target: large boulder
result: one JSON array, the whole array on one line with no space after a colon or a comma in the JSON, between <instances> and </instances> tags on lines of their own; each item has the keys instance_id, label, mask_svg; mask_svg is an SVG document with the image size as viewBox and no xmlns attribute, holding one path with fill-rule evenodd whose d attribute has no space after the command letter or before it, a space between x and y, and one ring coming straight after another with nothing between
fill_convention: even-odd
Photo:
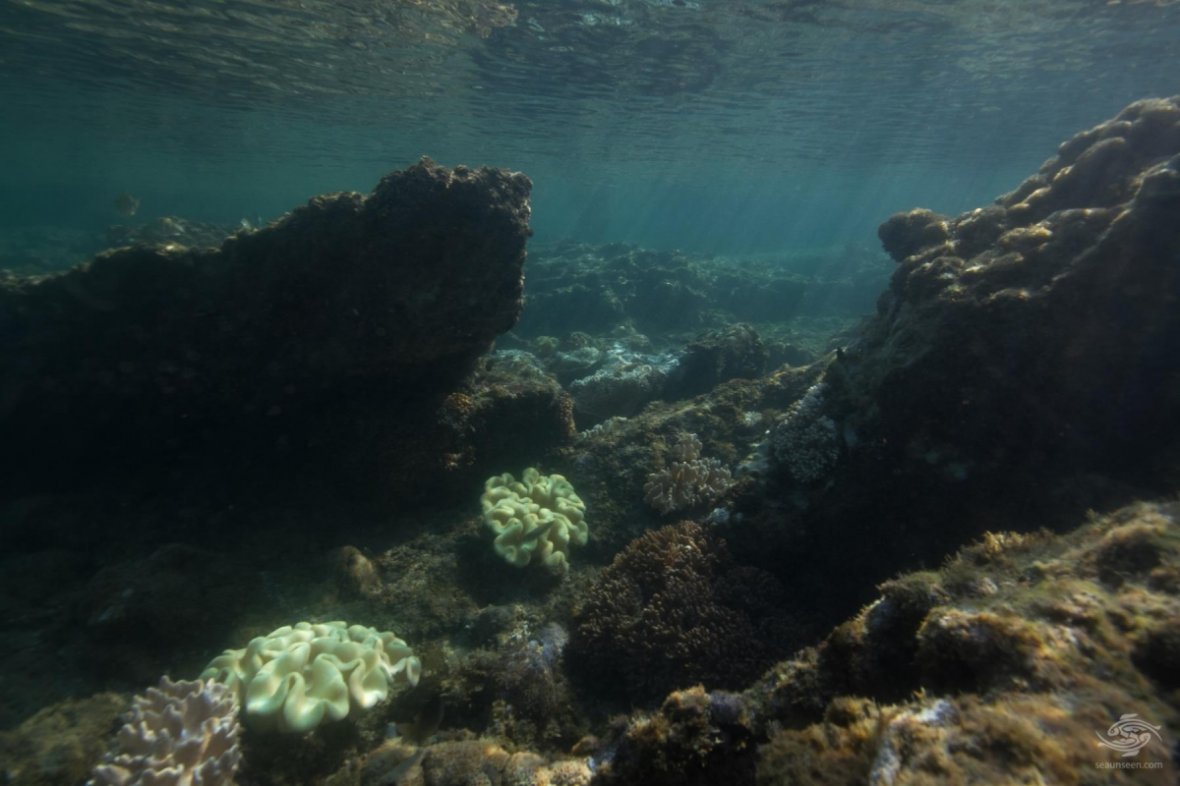
<instances>
[{"instance_id":1,"label":"large boulder","mask_svg":"<svg viewBox=\"0 0 1180 786\"><path fill-rule=\"evenodd\" d=\"M1180 98L1135 102L1113 119L1070 139L1034 176L995 203L951 219L923 210L897 215L882 225L879 236L899 266L862 343L846 354L841 373L829 377L846 394L844 423L862 447L870 444L889 455L890 468L923 466L946 479L1061 470L1128 472L1142 479L1157 470L1166 448L1180 437L1180 202Z\"/></svg>"},{"instance_id":2,"label":"large boulder","mask_svg":"<svg viewBox=\"0 0 1180 786\"><path fill-rule=\"evenodd\" d=\"M0 439L5 448L0 484L23 490L63 478L72 483L98 469L212 463L238 474L290 460L305 468L318 465L355 469L357 455L404 457L407 468L433 464L422 431L447 393L460 382L497 335L513 327L521 308L531 182L522 174L495 169L442 168L426 160L383 178L371 194L343 193L317 197L265 229L236 234L217 248L190 248L174 244L116 249L60 276L0 278Z\"/></svg>"},{"instance_id":3,"label":"large boulder","mask_svg":"<svg viewBox=\"0 0 1180 786\"><path fill-rule=\"evenodd\" d=\"M1174 493L1180 477L1180 193L1180 98L1136 102L1112 119L1065 142L1039 172L994 203L952 218L921 209L892 217L880 228L880 238L898 264L887 290L858 339L826 361L823 379L777 424L772 442L770 504L754 503L772 540L730 540L735 554L778 569L823 617L844 613L867 601L869 588L900 570L938 562L998 520L1011 530L1070 525L1086 509L1105 510L1136 498Z\"/></svg>"}]
</instances>

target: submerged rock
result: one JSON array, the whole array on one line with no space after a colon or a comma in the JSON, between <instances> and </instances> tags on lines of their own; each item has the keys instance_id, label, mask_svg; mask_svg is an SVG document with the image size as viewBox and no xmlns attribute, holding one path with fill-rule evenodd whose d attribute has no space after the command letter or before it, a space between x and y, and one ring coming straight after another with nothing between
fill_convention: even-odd
<instances>
[{"instance_id":1,"label":"submerged rock","mask_svg":"<svg viewBox=\"0 0 1180 786\"><path fill-rule=\"evenodd\" d=\"M5 485L49 484L64 474L72 483L108 464L135 467L193 460L232 464L236 473L267 468L286 459L355 471L360 452L384 458L389 440L415 444L406 471L439 463L413 434L431 411L520 313L531 182L524 175L493 169L442 168L425 159L411 168L385 176L368 197L352 192L317 197L265 229L236 234L216 249L192 249L175 244L114 250L63 274L36 279L10 277L0 282L0 439L6 445Z\"/></svg>"},{"instance_id":2,"label":"submerged rock","mask_svg":"<svg viewBox=\"0 0 1180 786\"><path fill-rule=\"evenodd\" d=\"M668 399L686 398L707 392L723 382L736 378L756 378L766 370L768 354L758 333L750 325L739 323L722 330L706 332L687 344L677 364L670 374L663 393Z\"/></svg>"},{"instance_id":3,"label":"submerged rock","mask_svg":"<svg viewBox=\"0 0 1180 786\"><path fill-rule=\"evenodd\" d=\"M921 210L895 216L881 226L880 236L899 266L860 347L846 359L852 393L870 396L874 405L849 414L862 436L892 445L890 461L939 467L955 461L969 473L1004 473L1064 466L1144 471L1159 447L1180 438L1180 362L1174 348L1180 345L1180 265L1180 227L1174 219L1180 203L1180 98L1136 102L1113 119L1067 141L1036 175L991 206L948 219Z\"/></svg>"},{"instance_id":4,"label":"submerged rock","mask_svg":"<svg viewBox=\"0 0 1180 786\"><path fill-rule=\"evenodd\" d=\"M13 728L0 731L0 782L7 784L34 784L38 786L73 786L83 783L95 764L99 761L107 745L106 735L117 726L119 717L127 708L127 698L116 693L105 692L78 699L71 699L45 707Z\"/></svg>"},{"instance_id":5,"label":"submerged rock","mask_svg":"<svg viewBox=\"0 0 1180 786\"><path fill-rule=\"evenodd\" d=\"M880 596L815 647L775 666L749 689L737 694L697 688L672 692L658 712L634 712L596 745L592 760L601 783L913 784L918 783L1175 783L1175 724L1180 711L1170 674L1139 654L1154 646L1161 621L1180 616L1180 530L1178 505L1139 504L1095 520L1067 536L995 532L959 552L942 570L905 574L882 586ZM1107 556L1130 541L1151 558L1133 560L1117 579L1106 574ZM1124 741L1117 733L1129 716L1146 724ZM1128 743L1135 745L1135 758L1123 756ZM1125 760L1142 764L1120 769Z\"/></svg>"},{"instance_id":6,"label":"submerged rock","mask_svg":"<svg viewBox=\"0 0 1180 786\"><path fill-rule=\"evenodd\" d=\"M808 440L790 413L772 435L778 476L766 493L784 509L805 510L804 520L789 528L801 538L783 544L775 557L790 569L796 585L842 614L863 601L868 587L907 567L938 561L1001 516L1013 529L1065 525L1086 508L1108 509L1136 498L1174 492L1180 469L1175 445L1180 444L1180 227L1180 98L1136 102L1117 117L1067 141L1037 174L993 204L950 219L921 209L895 216L880 227L880 237L898 264L874 319L825 366L822 406L813 409ZM829 582L835 573L860 576L860 582ZM767 503L764 518L771 524L782 517ZM814 447L823 461L803 460ZM775 548L761 544L768 561Z\"/></svg>"}]
</instances>

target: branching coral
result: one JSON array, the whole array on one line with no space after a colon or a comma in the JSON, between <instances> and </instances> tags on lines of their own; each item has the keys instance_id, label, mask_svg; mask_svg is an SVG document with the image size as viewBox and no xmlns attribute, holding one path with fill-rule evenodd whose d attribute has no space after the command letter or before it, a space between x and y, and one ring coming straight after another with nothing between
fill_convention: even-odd
<instances>
[{"instance_id":1,"label":"branching coral","mask_svg":"<svg viewBox=\"0 0 1180 786\"><path fill-rule=\"evenodd\" d=\"M230 786L240 761L238 703L235 692L227 686L211 681L172 681L164 676L159 685L136 697L128 721L117 733L118 752L109 754L95 769L88 786Z\"/></svg>"},{"instance_id":2,"label":"branching coral","mask_svg":"<svg viewBox=\"0 0 1180 786\"><path fill-rule=\"evenodd\" d=\"M646 501L656 509L665 514L714 501L728 489L732 482L731 473L716 459L704 459L700 457L702 444L695 434L679 433L670 447L670 463L663 469L649 474L644 487Z\"/></svg>"}]
</instances>

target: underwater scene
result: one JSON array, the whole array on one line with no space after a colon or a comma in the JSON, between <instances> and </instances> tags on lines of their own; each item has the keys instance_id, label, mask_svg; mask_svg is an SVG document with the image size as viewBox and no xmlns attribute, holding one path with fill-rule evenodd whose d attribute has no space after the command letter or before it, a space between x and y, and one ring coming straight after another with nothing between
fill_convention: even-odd
<instances>
[{"instance_id":1,"label":"underwater scene","mask_svg":"<svg viewBox=\"0 0 1180 786\"><path fill-rule=\"evenodd\" d=\"M9 0L0 14L0 786L785 786L1180 783L1180 2L1155 0Z\"/></svg>"}]
</instances>

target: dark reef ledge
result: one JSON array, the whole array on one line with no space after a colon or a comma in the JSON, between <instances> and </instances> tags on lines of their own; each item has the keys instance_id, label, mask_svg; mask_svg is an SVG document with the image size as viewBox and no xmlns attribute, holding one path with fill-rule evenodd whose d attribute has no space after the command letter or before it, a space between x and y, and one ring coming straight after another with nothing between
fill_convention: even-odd
<instances>
[{"instance_id":1,"label":"dark reef ledge","mask_svg":"<svg viewBox=\"0 0 1180 786\"><path fill-rule=\"evenodd\" d=\"M881 226L878 235L899 266L874 321L848 365L853 390L872 391L874 406L853 417L866 436L904 449L915 464L950 466L968 474L1059 473L1065 467L1121 473L1170 486L1174 453L1166 448L1180 440L1180 367L1176 353L1180 336L1180 98L1136 101L1114 118L1067 140L1039 171L993 204L950 219L922 209L896 215Z\"/></svg>"},{"instance_id":2,"label":"dark reef ledge","mask_svg":"<svg viewBox=\"0 0 1180 786\"><path fill-rule=\"evenodd\" d=\"M345 193L318 196L265 229L230 236L220 247L199 249L173 245L116 249L61 275L37 278L0 277L0 440L6 448L0 492L26 492L60 479L69 484L101 467L181 466L211 460L229 472L271 467L276 462L333 463L334 449L364 450L379 432L401 431L399 442L411 442L416 414L433 408L520 314L531 183L524 175L497 169L447 169L427 160L383 178L371 194Z\"/></svg>"}]
</instances>

